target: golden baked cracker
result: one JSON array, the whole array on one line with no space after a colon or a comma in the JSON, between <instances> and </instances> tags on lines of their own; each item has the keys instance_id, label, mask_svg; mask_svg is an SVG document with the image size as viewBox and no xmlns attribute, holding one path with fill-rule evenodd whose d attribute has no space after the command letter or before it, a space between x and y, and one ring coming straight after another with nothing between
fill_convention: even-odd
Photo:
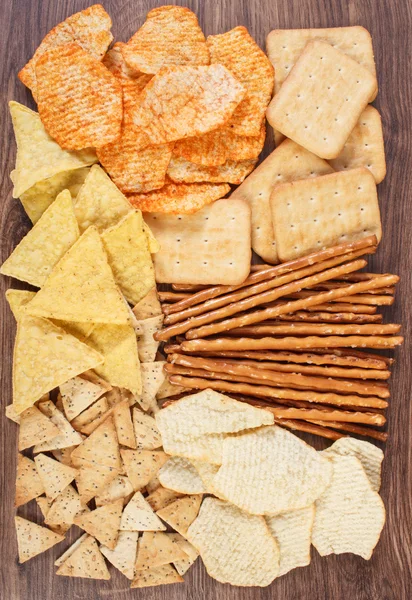
<instances>
[{"instance_id":1,"label":"golden baked cracker","mask_svg":"<svg viewBox=\"0 0 412 600\"><path fill-rule=\"evenodd\" d=\"M245 94L245 88L231 73L228 69L218 63L210 66L187 67L181 66L162 67L142 91L139 105L133 111L133 123L147 135L151 144L156 145L162 144L186 137L201 135L226 124ZM261 120L256 134L258 136Z\"/></svg>"},{"instance_id":2,"label":"golden baked cracker","mask_svg":"<svg viewBox=\"0 0 412 600\"><path fill-rule=\"evenodd\" d=\"M358 63L327 43L320 41L315 41L307 44L287 79L271 102L267 110L267 119L272 126L291 139L322 158L331 159L339 155L347 139L376 88L376 77Z\"/></svg>"},{"instance_id":3,"label":"golden baked cracker","mask_svg":"<svg viewBox=\"0 0 412 600\"><path fill-rule=\"evenodd\" d=\"M45 53L48 49L68 43L74 42L97 59L101 59L113 39L110 29L112 24L110 17L100 4L95 4L79 12L72 15L62 22L57 25L46 35L30 60L17 75L25 85L30 88L35 99L37 99L37 85L35 69L39 57Z\"/></svg>"},{"instance_id":4,"label":"golden baked cracker","mask_svg":"<svg viewBox=\"0 0 412 600\"><path fill-rule=\"evenodd\" d=\"M134 69L147 73L157 73L162 66L179 65L206 65L210 63L209 54L204 35L198 23L196 15L186 7L174 6L162 6L152 10L147 14L146 21L143 25L122 48L122 53L128 65Z\"/></svg>"},{"instance_id":5,"label":"golden baked cracker","mask_svg":"<svg viewBox=\"0 0 412 600\"><path fill-rule=\"evenodd\" d=\"M239 26L223 34L208 36L207 43L210 51L211 63L219 63L228 68L238 80L242 82L246 88L246 96L235 111L227 125L235 134L247 136L258 136L266 108L270 101L273 88L273 68L265 53L258 46L245 27Z\"/></svg>"},{"instance_id":6,"label":"golden baked cracker","mask_svg":"<svg viewBox=\"0 0 412 600\"><path fill-rule=\"evenodd\" d=\"M15 516L15 521L19 558L19 563L21 564L41 553L47 550L56 544L64 540L64 536L55 533L44 527L42 527L19 516Z\"/></svg>"},{"instance_id":7,"label":"golden baked cracker","mask_svg":"<svg viewBox=\"0 0 412 600\"><path fill-rule=\"evenodd\" d=\"M113 550L116 546L123 506L123 501L120 499L112 503L104 505L86 513L78 514L74 519L74 523L81 528L94 537L102 544Z\"/></svg>"},{"instance_id":8,"label":"golden baked cracker","mask_svg":"<svg viewBox=\"0 0 412 600\"><path fill-rule=\"evenodd\" d=\"M152 532L144 531L139 541L136 565L136 570L148 569L153 568L179 560L183 560L186 556L184 552L174 539L171 534L160 531Z\"/></svg>"},{"instance_id":9,"label":"golden baked cracker","mask_svg":"<svg viewBox=\"0 0 412 600\"><path fill-rule=\"evenodd\" d=\"M90 147L100 147L119 138L123 111L122 104L122 92L120 83L104 65L76 44L67 44L47 50L36 62L36 74L38 86L38 105L40 117L47 131L63 149L75 150Z\"/></svg>"},{"instance_id":10,"label":"golden baked cracker","mask_svg":"<svg viewBox=\"0 0 412 600\"><path fill-rule=\"evenodd\" d=\"M139 570L136 571L134 580L132 581L131 588L141 588L172 584L183 582L183 578L179 575L175 568L170 563L157 567Z\"/></svg>"},{"instance_id":11,"label":"golden baked cracker","mask_svg":"<svg viewBox=\"0 0 412 600\"><path fill-rule=\"evenodd\" d=\"M198 551L196 550L194 546L187 541L184 537L177 533L171 533L170 535L174 541L178 544L185 554L185 558L178 561L175 560L173 563L180 576L183 576L194 563L199 555Z\"/></svg>"},{"instance_id":12,"label":"golden baked cracker","mask_svg":"<svg viewBox=\"0 0 412 600\"><path fill-rule=\"evenodd\" d=\"M110 563L129 579L132 580L134 576L137 552L138 536L138 532L132 531L120 531L118 537L117 543L113 551L106 546L100 546L100 551Z\"/></svg>"},{"instance_id":13,"label":"golden baked cracker","mask_svg":"<svg viewBox=\"0 0 412 600\"><path fill-rule=\"evenodd\" d=\"M195 495L185 496L176 500L172 503L156 512L166 523L183 536L187 537L188 528L197 517L203 496L199 494Z\"/></svg>"},{"instance_id":14,"label":"golden baked cracker","mask_svg":"<svg viewBox=\"0 0 412 600\"><path fill-rule=\"evenodd\" d=\"M131 204L144 212L156 213L187 214L195 213L207 205L225 196L230 190L230 185L223 183L218 184L210 183L178 184L167 182L160 190L156 190L143 194L137 194L129 195L128 199ZM149 225L153 230L153 224Z\"/></svg>"},{"instance_id":15,"label":"golden baked cracker","mask_svg":"<svg viewBox=\"0 0 412 600\"><path fill-rule=\"evenodd\" d=\"M96 506L102 506L106 504L109 504L119 499L122 499L124 504L128 502L134 492L133 488L127 476L119 475L102 490L95 498Z\"/></svg>"},{"instance_id":16,"label":"golden baked cracker","mask_svg":"<svg viewBox=\"0 0 412 600\"><path fill-rule=\"evenodd\" d=\"M123 462L127 475L135 490L142 490L147 484L158 472L160 468L166 461L168 457L162 450L155 450L151 451L147 450L136 450L122 449L121 454Z\"/></svg>"},{"instance_id":17,"label":"golden baked cracker","mask_svg":"<svg viewBox=\"0 0 412 600\"><path fill-rule=\"evenodd\" d=\"M173 150L173 155L185 159L190 162L200 165L212 167L222 165L229 160L236 161L242 161L257 158L262 150L264 145L266 134L265 119L263 119L259 136L241 136L236 134L228 127L212 131L201 136L187 138L176 141Z\"/></svg>"},{"instance_id":18,"label":"golden baked cracker","mask_svg":"<svg viewBox=\"0 0 412 600\"><path fill-rule=\"evenodd\" d=\"M251 207L252 229L252 248L262 259L270 263L279 263L270 208L270 196L273 190L278 184L330 173L334 171L327 162L290 140L286 140L278 147L264 160L231 195L231 199L241 198L247 201Z\"/></svg>"},{"instance_id":19,"label":"golden baked cracker","mask_svg":"<svg viewBox=\"0 0 412 600\"><path fill-rule=\"evenodd\" d=\"M96 541L92 536L81 537L61 558L65 558L64 562L60 562L56 574L71 577L76 577L101 580L110 580L110 575L103 557Z\"/></svg>"},{"instance_id":20,"label":"golden baked cracker","mask_svg":"<svg viewBox=\"0 0 412 600\"><path fill-rule=\"evenodd\" d=\"M381 222L375 181L371 173L365 167L302 180L277 186L272 193L270 201L278 254L281 261L287 261L342 242L353 241L369 235L376 235L379 242L381 238Z\"/></svg>"},{"instance_id":21,"label":"golden baked cracker","mask_svg":"<svg viewBox=\"0 0 412 600\"><path fill-rule=\"evenodd\" d=\"M49 508L45 517L45 522L50 528L58 533L66 533L73 524L76 516L89 511L88 505L82 505L80 497L78 493L73 487L72 485L68 485L62 492L53 502Z\"/></svg>"},{"instance_id":22,"label":"golden baked cracker","mask_svg":"<svg viewBox=\"0 0 412 600\"><path fill-rule=\"evenodd\" d=\"M244 161L230 160L219 166L213 167L207 167L192 163L180 157L172 156L167 169L167 173L171 180L177 183L198 183L203 182L240 184L253 169L257 159L246 160Z\"/></svg>"},{"instance_id":23,"label":"golden baked cracker","mask_svg":"<svg viewBox=\"0 0 412 600\"><path fill-rule=\"evenodd\" d=\"M60 387L60 392L62 399L65 414L69 421L71 421L82 412L85 410L107 391L103 386L102 386L87 380L79 376L71 379L64 383Z\"/></svg>"},{"instance_id":24,"label":"golden baked cracker","mask_svg":"<svg viewBox=\"0 0 412 600\"><path fill-rule=\"evenodd\" d=\"M59 430L55 424L34 405L23 412L20 416L19 441L18 446L20 451L24 450L33 446L38 443L50 440L59 434Z\"/></svg>"},{"instance_id":25,"label":"golden baked cracker","mask_svg":"<svg viewBox=\"0 0 412 600\"><path fill-rule=\"evenodd\" d=\"M52 401L40 399L42 400L38 404L40 411L50 419L54 425L58 428L59 432L55 437L49 440L37 443L33 451L36 453L71 448L73 451L73 447L79 445L82 441L82 437L71 425L63 414ZM72 466L71 461L64 461L59 457L60 462Z\"/></svg>"},{"instance_id":26,"label":"golden baked cracker","mask_svg":"<svg viewBox=\"0 0 412 600\"><path fill-rule=\"evenodd\" d=\"M120 531L164 531L166 528L147 502L141 493L137 491L126 506L123 512L120 525Z\"/></svg>"},{"instance_id":27,"label":"golden baked cracker","mask_svg":"<svg viewBox=\"0 0 412 600\"><path fill-rule=\"evenodd\" d=\"M251 257L250 236L250 207L242 200L231 200L225 199L212 203L192 215L165 215L160 213L146 214L146 219L161 246L161 250L154 256L156 282L169 283L215 284L235 285L242 282L249 274Z\"/></svg>"},{"instance_id":28,"label":"golden baked cracker","mask_svg":"<svg viewBox=\"0 0 412 600\"><path fill-rule=\"evenodd\" d=\"M39 476L34 462L30 459L22 454L18 453L16 475L15 503L15 507L18 507L28 502L44 493L44 486Z\"/></svg>"},{"instance_id":29,"label":"golden baked cracker","mask_svg":"<svg viewBox=\"0 0 412 600\"><path fill-rule=\"evenodd\" d=\"M159 342L154 339L154 334L161 330L163 322L163 315L158 315L138 322L143 331L138 336L138 352L141 363L151 363L155 360ZM143 393L143 398L146 396Z\"/></svg>"},{"instance_id":30,"label":"golden baked cracker","mask_svg":"<svg viewBox=\"0 0 412 600\"><path fill-rule=\"evenodd\" d=\"M159 449L162 445L162 439L154 418L138 409L134 407L133 412L133 425L136 442L139 449ZM146 363L146 366L151 363Z\"/></svg>"},{"instance_id":31,"label":"golden baked cracker","mask_svg":"<svg viewBox=\"0 0 412 600\"><path fill-rule=\"evenodd\" d=\"M36 455L34 459L38 473L44 487L46 495L51 501L58 497L77 475L76 469L61 463L42 453L37 455Z\"/></svg>"},{"instance_id":32,"label":"golden baked cracker","mask_svg":"<svg viewBox=\"0 0 412 600\"><path fill-rule=\"evenodd\" d=\"M341 152L336 158L329 161L332 167L337 171L362 167L368 168L372 173L377 184L383 180L386 174L386 166L383 135L381 119L379 112L373 106L367 106L361 115L357 123L348 138Z\"/></svg>"}]
</instances>

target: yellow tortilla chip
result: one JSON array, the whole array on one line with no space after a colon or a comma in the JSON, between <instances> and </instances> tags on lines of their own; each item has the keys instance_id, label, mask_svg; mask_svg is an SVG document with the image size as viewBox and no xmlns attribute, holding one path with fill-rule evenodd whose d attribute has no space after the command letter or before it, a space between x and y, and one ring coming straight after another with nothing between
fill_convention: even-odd
<instances>
[{"instance_id":1,"label":"yellow tortilla chip","mask_svg":"<svg viewBox=\"0 0 412 600\"><path fill-rule=\"evenodd\" d=\"M134 305L144 298L155 285L154 269L146 235L143 228L143 219L140 211L132 211L117 224L103 232L102 239L116 282L127 300Z\"/></svg>"},{"instance_id":2,"label":"yellow tortilla chip","mask_svg":"<svg viewBox=\"0 0 412 600\"><path fill-rule=\"evenodd\" d=\"M155 237L149 226L143 221L143 228L146 234L150 253L153 254L157 253L160 249L160 244Z\"/></svg>"},{"instance_id":3,"label":"yellow tortilla chip","mask_svg":"<svg viewBox=\"0 0 412 600\"><path fill-rule=\"evenodd\" d=\"M15 506L18 507L39 496L44 493L44 486L39 476L34 462L30 459L19 453L18 456L16 477Z\"/></svg>"},{"instance_id":4,"label":"yellow tortilla chip","mask_svg":"<svg viewBox=\"0 0 412 600\"><path fill-rule=\"evenodd\" d=\"M58 543L64 540L64 536L55 533L44 527L42 527L21 517L16 516L15 519L18 547L19 559L20 564L47 550Z\"/></svg>"},{"instance_id":5,"label":"yellow tortilla chip","mask_svg":"<svg viewBox=\"0 0 412 600\"><path fill-rule=\"evenodd\" d=\"M70 247L75 243L79 236L79 230L73 207L71 196L69 190L63 190L34 226L21 241L9 257L0 268L1 273L29 283L37 287L42 287L53 268Z\"/></svg>"},{"instance_id":6,"label":"yellow tortilla chip","mask_svg":"<svg viewBox=\"0 0 412 600\"><path fill-rule=\"evenodd\" d=\"M75 212L79 225L80 231L84 232L90 225L94 225L100 232L115 224L132 209L130 203L99 165L95 165L90 171L84 183L77 196L75 204Z\"/></svg>"},{"instance_id":7,"label":"yellow tortilla chip","mask_svg":"<svg viewBox=\"0 0 412 600\"><path fill-rule=\"evenodd\" d=\"M13 383L13 403L18 414L31 406L45 394L74 376L95 367L103 362L103 356L91 348L45 319L27 316L23 316L18 324L14 352Z\"/></svg>"},{"instance_id":8,"label":"yellow tortilla chip","mask_svg":"<svg viewBox=\"0 0 412 600\"><path fill-rule=\"evenodd\" d=\"M27 303L31 301L35 295L35 292L24 290L10 289L6 291L5 295L11 310L16 320L18 320L23 313L23 309Z\"/></svg>"},{"instance_id":9,"label":"yellow tortilla chip","mask_svg":"<svg viewBox=\"0 0 412 600\"><path fill-rule=\"evenodd\" d=\"M87 166L97 162L97 158L93 149L88 149L75 152L69 152L61 148L47 133L37 113L12 100L9 104L17 146L16 166L12 176L14 186L13 197L17 198L36 184L59 173Z\"/></svg>"},{"instance_id":10,"label":"yellow tortilla chip","mask_svg":"<svg viewBox=\"0 0 412 600\"><path fill-rule=\"evenodd\" d=\"M130 320L128 309L126 303L117 287L100 237L95 227L90 227L60 260L55 267L42 288L26 308L27 313L34 316L86 323L109 323L123 325L128 324Z\"/></svg>"},{"instance_id":11,"label":"yellow tortilla chip","mask_svg":"<svg viewBox=\"0 0 412 600\"><path fill-rule=\"evenodd\" d=\"M66 189L70 192L74 201L90 170L89 166L59 173L58 173L47 179L39 182L34 185L20 196L20 200L23 206L25 211L34 225L37 222L48 207L52 204L59 193Z\"/></svg>"}]
</instances>

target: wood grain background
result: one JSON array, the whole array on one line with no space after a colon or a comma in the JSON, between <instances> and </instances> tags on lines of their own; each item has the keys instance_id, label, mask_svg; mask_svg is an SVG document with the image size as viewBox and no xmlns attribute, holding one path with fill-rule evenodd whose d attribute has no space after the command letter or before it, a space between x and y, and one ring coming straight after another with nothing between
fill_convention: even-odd
<instances>
[{"instance_id":1,"label":"wood grain background","mask_svg":"<svg viewBox=\"0 0 412 600\"><path fill-rule=\"evenodd\" d=\"M184 584L144 590L129 590L128 582L113 568L111 582L98 582L54 576L53 560L80 534L74 527L62 545L19 566L13 520L13 509L17 426L2 415L0 422L1 461L0 480L0 599L5 600L84 600L141 598L147 600L191 600L207 599L232 600L267 600L274 597L289 600L409 600L412 596L412 418L411 309L412 229L412 118L410 113L412 77L412 3L407 0L188 0L174 3L188 6L196 12L206 35L223 32L237 25L245 25L264 49L267 32L275 28L321 27L364 25L372 34L378 71L380 91L375 103L382 115L384 125L388 171L386 179L379 187L384 236L378 252L371 262L374 269L402 275L395 304L386 311L387 321L402 322L406 343L398 353L392 377L392 394L388 427L390 437L385 450L382 493L387 510L387 522L379 544L370 562L351 555L320 558L313 549L311 566L298 569L274 582L270 588L236 588L222 585L209 578L200 563L190 570ZM14 99L34 108L31 96L17 78L17 72L24 65L49 29L69 15L88 6L93 2L78 0L0 0L1 127L0 260L4 260L28 229L29 223L18 201L12 199L9 174L14 165L15 145L7 105L7 100ZM167 2L144 0L105 0L104 5L112 17L115 39L126 41L142 23L147 10ZM2 358L0 368L2 407L11 402L12 353L15 324L4 299L4 292L12 283L8 277L0 279L0 327ZM19 514L41 522L33 502L19 510ZM322 447L322 441L311 440L318 447Z\"/></svg>"}]
</instances>

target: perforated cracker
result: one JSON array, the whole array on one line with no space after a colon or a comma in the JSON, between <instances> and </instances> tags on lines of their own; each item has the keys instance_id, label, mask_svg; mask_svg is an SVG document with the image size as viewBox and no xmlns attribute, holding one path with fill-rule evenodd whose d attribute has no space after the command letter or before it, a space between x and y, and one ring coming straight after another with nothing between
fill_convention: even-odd
<instances>
[{"instance_id":1,"label":"perforated cracker","mask_svg":"<svg viewBox=\"0 0 412 600\"><path fill-rule=\"evenodd\" d=\"M132 205L144 212L159 213L184 214L189 214L197 212L205 206L226 195L230 190L230 186L224 183L217 184L209 183L178 184L174 183L168 183L159 190L155 190L149 193L128 195L128 199Z\"/></svg>"},{"instance_id":2,"label":"perforated cracker","mask_svg":"<svg viewBox=\"0 0 412 600\"><path fill-rule=\"evenodd\" d=\"M268 107L267 117L271 125L286 136L322 158L329 159L337 157L376 88L376 77L355 61L325 42L315 41L307 44L287 79Z\"/></svg>"},{"instance_id":3,"label":"perforated cracker","mask_svg":"<svg viewBox=\"0 0 412 600\"><path fill-rule=\"evenodd\" d=\"M242 161L230 160L219 166L213 167L207 167L192 163L180 157L172 156L168 165L167 174L174 182L179 183L214 182L214 183L223 182L234 184L240 184L251 171L256 163L256 159Z\"/></svg>"},{"instance_id":4,"label":"perforated cracker","mask_svg":"<svg viewBox=\"0 0 412 600\"><path fill-rule=\"evenodd\" d=\"M302 147L291 140L286 140L263 161L231 195L231 199L241 198L247 201L251 207L252 227L252 248L264 260L271 263L279 263L270 208L270 196L274 188L282 183L318 176L333 172L333 170L328 163Z\"/></svg>"},{"instance_id":5,"label":"perforated cracker","mask_svg":"<svg viewBox=\"0 0 412 600\"><path fill-rule=\"evenodd\" d=\"M357 240L370 235L376 235L378 242L381 238L381 222L375 180L370 172L365 167L284 184L276 187L272 193L270 201L278 254L281 261L291 260L317 250L344 242Z\"/></svg>"},{"instance_id":6,"label":"perforated cracker","mask_svg":"<svg viewBox=\"0 0 412 600\"><path fill-rule=\"evenodd\" d=\"M222 284L230 285L241 283L249 274L251 257L250 238L250 208L245 201L228 199L215 202L192 215L164 215L160 213L146 215L146 219L161 247L159 252L154 257L156 280L161 283Z\"/></svg>"}]
</instances>

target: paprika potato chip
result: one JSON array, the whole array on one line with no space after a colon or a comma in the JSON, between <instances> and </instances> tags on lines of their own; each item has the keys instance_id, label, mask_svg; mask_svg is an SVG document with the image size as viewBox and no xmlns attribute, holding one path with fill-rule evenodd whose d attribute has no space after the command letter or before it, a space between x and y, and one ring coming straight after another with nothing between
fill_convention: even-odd
<instances>
[{"instance_id":1,"label":"paprika potato chip","mask_svg":"<svg viewBox=\"0 0 412 600\"><path fill-rule=\"evenodd\" d=\"M174 6L162 6L152 10L147 14L146 21L143 25L121 49L126 62L131 68L147 73L157 73L162 66L177 65L206 65L210 64L209 53L204 35L198 23L196 15L186 7Z\"/></svg>"},{"instance_id":2,"label":"paprika potato chip","mask_svg":"<svg viewBox=\"0 0 412 600\"><path fill-rule=\"evenodd\" d=\"M182 158L172 156L167 171L168 176L176 183L185 183L208 182L216 183L225 182L233 184L240 184L253 169L256 163L256 159L241 161L234 161L230 160L219 166L213 167L206 167L189 162Z\"/></svg>"},{"instance_id":3,"label":"paprika potato chip","mask_svg":"<svg viewBox=\"0 0 412 600\"><path fill-rule=\"evenodd\" d=\"M116 42L111 49L107 51L102 61L103 63L117 78L129 81L131 80L136 81L142 79L147 82L151 80L151 75L144 74L139 71L128 66L123 57L123 50L126 45L124 42Z\"/></svg>"},{"instance_id":4,"label":"paprika potato chip","mask_svg":"<svg viewBox=\"0 0 412 600\"><path fill-rule=\"evenodd\" d=\"M98 147L114 141L119 138L123 111L121 86L119 82L106 67L76 44L71 43L49 49L36 62L36 74L38 85L38 105L40 117L47 131L63 149L76 150L89 147Z\"/></svg>"}]
</instances>

